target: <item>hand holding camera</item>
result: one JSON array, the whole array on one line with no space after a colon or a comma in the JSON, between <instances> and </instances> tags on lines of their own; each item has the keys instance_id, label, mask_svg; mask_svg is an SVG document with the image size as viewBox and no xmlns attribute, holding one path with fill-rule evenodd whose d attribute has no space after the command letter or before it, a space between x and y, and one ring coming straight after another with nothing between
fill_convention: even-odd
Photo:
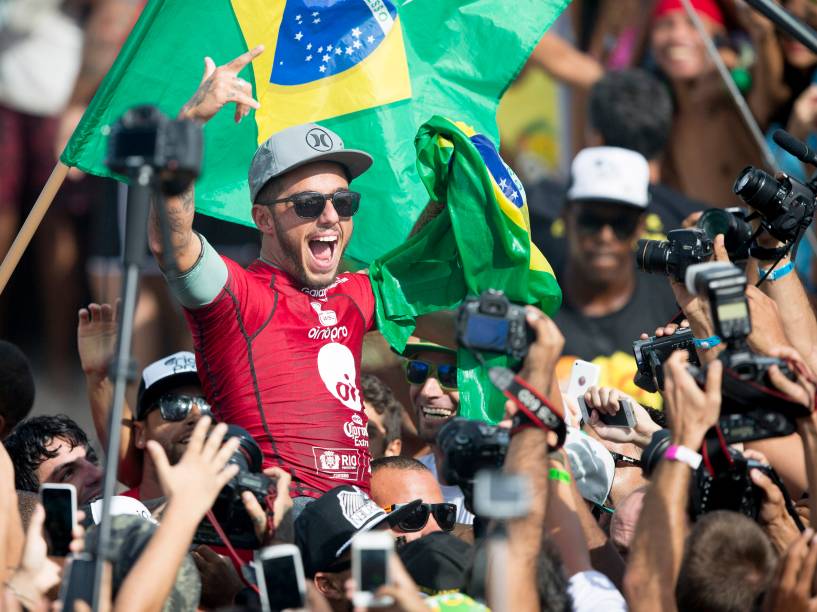
<instances>
[{"instance_id":1,"label":"hand holding camera","mask_svg":"<svg viewBox=\"0 0 817 612\"><path fill-rule=\"evenodd\" d=\"M207 435L211 422L210 416L203 416L196 424L191 434L187 449L179 462L175 465L171 466L163 449L157 442L151 440L147 444L147 449L155 465L163 491L172 503L173 499L183 500L188 514L200 520L212 506L222 488L238 473L239 468L236 464L227 464L239 446L239 439L231 438L221 445L228 428L225 424L219 424Z\"/></svg>"},{"instance_id":2,"label":"hand holding camera","mask_svg":"<svg viewBox=\"0 0 817 612\"><path fill-rule=\"evenodd\" d=\"M671 355L664 366L665 387L664 391L665 409L671 424L673 443L693 449L700 448L707 431L717 424L721 405L721 383L724 365L719 361L712 362L707 369L705 389L701 389L687 368L687 355L681 350Z\"/></svg>"}]
</instances>

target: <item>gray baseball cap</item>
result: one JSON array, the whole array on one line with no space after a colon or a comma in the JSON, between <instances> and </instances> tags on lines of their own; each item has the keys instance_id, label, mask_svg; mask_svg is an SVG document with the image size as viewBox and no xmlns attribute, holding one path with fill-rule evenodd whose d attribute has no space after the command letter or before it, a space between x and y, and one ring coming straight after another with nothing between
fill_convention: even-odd
<instances>
[{"instance_id":1,"label":"gray baseball cap","mask_svg":"<svg viewBox=\"0 0 817 612\"><path fill-rule=\"evenodd\" d=\"M294 169L309 163L324 161L339 163L345 168L350 181L365 172L373 162L372 157L364 151L344 148L343 140L335 133L314 123L306 124L290 127L275 133L258 148L251 162L249 173L249 184L251 199L254 203L265 184L270 180Z\"/></svg>"}]
</instances>

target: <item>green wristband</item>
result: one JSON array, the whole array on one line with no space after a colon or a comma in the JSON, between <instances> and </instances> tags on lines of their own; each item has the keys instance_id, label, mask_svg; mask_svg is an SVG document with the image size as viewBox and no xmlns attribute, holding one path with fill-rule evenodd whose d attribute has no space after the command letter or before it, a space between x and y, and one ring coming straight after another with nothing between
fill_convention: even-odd
<instances>
[{"instance_id":1,"label":"green wristband","mask_svg":"<svg viewBox=\"0 0 817 612\"><path fill-rule=\"evenodd\" d=\"M548 475L548 478L551 480L564 482L569 484L571 482L571 478L569 472L556 468L550 468Z\"/></svg>"}]
</instances>

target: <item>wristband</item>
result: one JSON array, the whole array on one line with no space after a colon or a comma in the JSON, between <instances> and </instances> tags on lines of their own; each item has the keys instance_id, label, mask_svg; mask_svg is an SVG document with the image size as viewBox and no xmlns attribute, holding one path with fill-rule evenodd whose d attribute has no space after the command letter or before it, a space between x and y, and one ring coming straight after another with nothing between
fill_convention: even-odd
<instances>
[{"instance_id":1,"label":"wristband","mask_svg":"<svg viewBox=\"0 0 817 612\"><path fill-rule=\"evenodd\" d=\"M790 250L788 244L780 247L770 248L759 246L755 240L750 246L750 255L757 260L766 261L775 261L782 257Z\"/></svg>"},{"instance_id":2,"label":"wristband","mask_svg":"<svg viewBox=\"0 0 817 612\"><path fill-rule=\"evenodd\" d=\"M702 455L687 447L679 445L670 445L665 452L664 457L667 460L680 462L686 464L694 470L699 467L703 459Z\"/></svg>"},{"instance_id":3,"label":"wristband","mask_svg":"<svg viewBox=\"0 0 817 612\"><path fill-rule=\"evenodd\" d=\"M794 263L790 260L788 263L780 268L764 270L758 266L758 272L761 278L770 281L775 281L788 275L794 268Z\"/></svg>"},{"instance_id":4,"label":"wristband","mask_svg":"<svg viewBox=\"0 0 817 612\"><path fill-rule=\"evenodd\" d=\"M694 347L706 350L713 348L721 343L721 339L718 335L714 335L707 338L693 338Z\"/></svg>"},{"instance_id":5,"label":"wristband","mask_svg":"<svg viewBox=\"0 0 817 612\"><path fill-rule=\"evenodd\" d=\"M548 475L548 478L551 480L563 482L569 484L571 481L570 473L565 470L560 469L556 468L550 468Z\"/></svg>"}]
</instances>

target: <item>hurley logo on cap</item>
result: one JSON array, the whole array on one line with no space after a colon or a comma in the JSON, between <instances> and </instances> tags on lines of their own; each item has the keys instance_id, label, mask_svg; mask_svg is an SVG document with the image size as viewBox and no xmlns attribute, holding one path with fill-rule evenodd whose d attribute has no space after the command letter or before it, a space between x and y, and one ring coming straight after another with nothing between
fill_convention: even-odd
<instances>
[{"instance_id":1,"label":"hurley logo on cap","mask_svg":"<svg viewBox=\"0 0 817 612\"><path fill-rule=\"evenodd\" d=\"M321 128L316 127L308 131L306 135L306 142L309 147L319 152L325 152L331 150L333 147L333 141L330 135L326 131Z\"/></svg>"},{"instance_id":2,"label":"hurley logo on cap","mask_svg":"<svg viewBox=\"0 0 817 612\"><path fill-rule=\"evenodd\" d=\"M189 353L177 353L164 361L163 365L171 369L173 373L181 371L185 371L185 372L196 369L195 357Z\"/></svg>"},{"instance_id":3,"label":"hurley logo on cap","mask_svg":"<svg viewBox=\"0 0 817 612\"><path fill-rule=\"evenodd\" d=\"M343 491L339 492L338 497L341 512L348 522L352 524L355 529L359 529L365 524L374 516L383 511L358 488L354 487L355 491Z\"/></svg>"}]
</instances>

